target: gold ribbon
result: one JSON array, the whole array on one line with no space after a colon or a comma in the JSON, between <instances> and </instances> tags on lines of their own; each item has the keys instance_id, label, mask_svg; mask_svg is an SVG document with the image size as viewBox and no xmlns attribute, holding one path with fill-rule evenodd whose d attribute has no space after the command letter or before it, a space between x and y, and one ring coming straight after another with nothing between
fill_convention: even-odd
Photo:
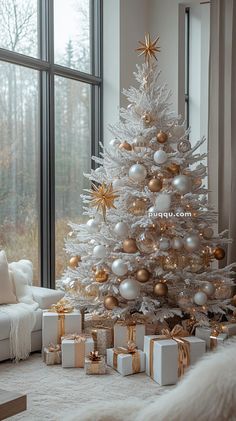
<instances>
[{"instance_id":1,"label":"gold ribbon","mask_svg":"<svg viewBox=\"0 0 236 421\"><path fill-rule=\"evenodd\" d=\"M136 349L129 349L121 347L117 348L116 347L113 351L113 366L116 370L117 368L118 360L118 356L121 355L125 354L126 355L131 355L132 359L132 370L133 374L141 372L140 371L140 354L138 350Z\"/></svg>"},{"instance_id":2,"label":"gold ribbon","mask_svg":"<svg viewBox=\"0 0 236 421\"><path fill-rule=\"evenodd\" d=\"M55 312L61 314L65 314L70 313L74 311L74 307L71 306L69 302L65 299L62 299L57 302L57 303L52 305L48 310L48 312Z\"/></svg>"},{"instance_id":3,"label":"gold ribbon","mask_svg":"<svg viewBox=\"0 0 236 421\"><path fill-rule=\"evenodd\" d=\"M137 343L136 342L136 325L137 325L136 321L129 319L125 320L120 320L116 323L119 325L127 328L127 342L126 340L127 344L129 341Z\"/></svg>"},{"instance_id":4,"label":"gold ribbon","mask_svg":"<svg viewBox=\"0 0 236 421\"><path fill-rule=\"evenodd\" d=\"M190 364L190 343L182 337L189 336L188 332L180 325L176 325L171 331L168 329L163 329L162 334L157 337L150 340L149 357L149 368L150 378L154 378L153 366L154 356L154 343L160 340L173 339L177 343L178 347L178 377L180 377L184 374L186 369Z\"/></svg>"},{"instance_id":5,"label":"gold ribbon","mask_svg":"<svg viewBox=\"0 0 236 421\"><path fill-rule=\"evenodd\" d=\"M84 367L85 353L85 347L86 339L91 336L89 335L83 334L81 335L73 334L69 334L65 336L61 339L72 340L74 343L75 348L74 361L74 367L80 367L78 368Z\"/></svg>"},{"instance_id":6,"label":"gold ribbon","mask_svg":"<svg viewBox=\"0 0 236 421\"><path fill-rule=\"evenodd\" d=\"M54 345L56 344L51 344L50 342L48 349L49 352L57 352L61 350L61 346L58 344Z\"/></svg>"}]
</instances>

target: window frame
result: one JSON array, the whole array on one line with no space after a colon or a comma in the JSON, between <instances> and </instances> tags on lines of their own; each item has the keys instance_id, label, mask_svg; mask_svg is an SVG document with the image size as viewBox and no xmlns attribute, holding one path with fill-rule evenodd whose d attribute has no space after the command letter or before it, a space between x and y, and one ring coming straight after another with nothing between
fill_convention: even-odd
<instances>
[{"instance_id":1,"label":"window frame","mask_svg":"<svg viewBox=\"0 0 236 421\"><path fill-rule=\"evenodd\" d=\"M56 261L55 250L55 109L54 105L55 91L55 85L54 80L55 76L59 76L88 84L91 86L91 156L98 155L99 149L99 142L102 138L102 0L90 0L91 19L90 23L91 37L91 74L68 68L54 63L54 0L39 0L39 32L40 58L23 55L23 54L0 48L0 61L6 62L38 70L40 75L39 83L40 113L39 119L40 123L40 173L39 177L40 189L39 229L40 273L41 285L50 288L55 288L55 265ZM94 168L94 161L91 160L91 167Z\"/></svg>"}]
</instances>

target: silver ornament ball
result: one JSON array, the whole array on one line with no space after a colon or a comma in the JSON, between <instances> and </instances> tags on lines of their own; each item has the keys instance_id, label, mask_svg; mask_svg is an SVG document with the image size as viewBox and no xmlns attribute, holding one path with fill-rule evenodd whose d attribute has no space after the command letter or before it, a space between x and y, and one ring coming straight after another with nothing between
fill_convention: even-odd
<instances>
[{"instance_id":1,"label":"silver ornament ball","mask_svg":"<svg viewBox=\"0 0 236 421\"><path fill-rule=\"evenodd\" d=\"M179 125L175 125L173 128L173 135L178 138L180 138L185 134L185 130L184 126Z\"/></svg>"},{"instance_id":2,"label":"silver ornament ball","mask_svg":"<svg viewBox=\"0 0 236 421\"><path fill-rule=\"evenodd\" d=\"M207 296L204 292L197 292L194 296L194 303L200 306L202 306L206 304L207 302L208 297Z\"/></svg>"},{"instance_id":3,"label":"silver ornament ball","mask_svg":"<svg viewBox=\"0 0 236 421\"><path fill-rule=\"evenodd\" d=\"M99 222L94 219L89 219L91 220L88 220L86 224L87 228L90 233L96 233L98 231L99 227Z\"/></svg>"},{"instance_id":4,"label":"silver ornament ball","mask_svg":"<svg viewBox=\"0 0 236 421\"><path fill-rule=\"evenodd\" d=\"M185 194L191 191L192 187L192 183L191 178L185 175L179 175L173 178L172 184L175 189L182 194Z\"/></svg>"},{"instance_id":5,"label":"silver ornament ball","mask_svg":"<svg viewBox=\"0 0 236 421\"><path fill-rule=\"evenodd\" d=\"M98 245L94 247L93 252L94 257L102 259L103 258L106 256L106 247L103 245Z\"/></svg>"},{"instance_id":6,"label":"silver ornament ball","mask_svg":"<svg viewBox=\"0 0 236 421\"><path fill-rule=\"evenodd\" d=\"M113 189L116 190L117 190L123 187L123 180L119 178L115 178L112 182Z\"/></svg>"},{"instance_id":7,"label":"silver ornament ball","mask_svg":"<svg viewBox=\"0 0 236 421\"><path fill-rule=\"evenodd\" d=\"M119 222L115 225L114 230L118 237L122 238L126 238L129 232L129 228L128 224L127 224L123 222Z\"/></svg>"},{"instance_id":8,"label":"silver ornament ball","mask_svg":"<svg viewBox=\"0 0 236 421\"><path fill-rule=\"evenodd\" d=\"M183 246L183 239L179 237L174 237L171 242L171 245L174 250L181 250Z\"/></svg>"},{"instance_id":9,"label":"silver ornament ball","mask_svg":"<svg viewBox=\"0 0 236 421\"><path fill-rule=\"evenodd\" d=\"M163 164L167 161L168 157L168 156L166 152L160 149L161 150L156 151L154 154L154 160L158 165Z\"/></svg>"},{"instance_id":10,"label":"silver ornament ball","mask_svg":"<svg viewBox=\"0 0 236 421\"><path fill-rule=\"evenodd\" d=\"M164 251L169 249L170 247L170 240L166 237L161 237L159 240L159 246L160 250L163 250Z\"/></svg>"},{"instance_id":11,"label":"silver ornament ball","mask_svg":"<svg viewBox=\"0 0 236 421\"><path fill-rule=\"evenodd\" d=\"M203 286L202 290L208 297L213 295L214 294L216 289L213 283L209 282L208 282Z\"/></svg>"},{"instance_id":12,"label":"silver ornament ball","mask_svg":"<svg viewBox=\"0 0 236 421\"><path fill-rule=\"evenodd\" d=\"M113 261L112 266L112 272L118 276L125 276L123 275L127 274L128 270L127 264L120 259L117 259Z\"/></svg>"},{"instance_id":13,"label":"silver ornament ball","mask_svg":"<svg viewBox=\"0 0 236 421\"><path fill-rule=\"evenodd\" d=\"M140 182L144 180L146 177L147 173L146 169L143 165L139 164L135 164L131 166L129 170L129 177L134 181Z\"/></svg>"},{"instance_id":14,"label":"silver ornament ball","mask_svg":"<svg viewBox=\"0 0 236 421\"><path fill-rule=\"evenodd\" d=\"M183 140L178 143L177 148L180 153L185 153L191 150L191 144L189 140Z\"/></svg>"},{"instance_id":15,"label":"silver ornament ball","mask_svg":"<svg viewBox=\"0 0 236 421\"><path fill-rule=\"evenodd\" d=\"M184 238L184 246L187 252L192 252L196 250L200 247L200 239L199 235L195 234L190 234Z\"/></svg>"},{"instance_id":16,"label":"silver ornament ball","mask_svg":"<svg viewBox=\"0 0 236 421\"><path fill-rule=\"evenodd\" d=\"M123 281L122 281L119 287L119 291L121 296L127 300L133 300L137 298L140 294L140 286L138 282L136 280L132 279L127 279Z\"/></svg>"}]
</instances>

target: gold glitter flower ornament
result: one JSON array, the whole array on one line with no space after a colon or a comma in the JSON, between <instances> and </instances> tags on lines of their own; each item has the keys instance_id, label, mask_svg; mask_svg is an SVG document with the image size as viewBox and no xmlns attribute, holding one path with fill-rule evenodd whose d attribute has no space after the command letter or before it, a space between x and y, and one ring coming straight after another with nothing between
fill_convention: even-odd
<instances>
[{"instance_id":1,"label":"gold glitter flower ornament","mask_svg":"<svg viewBox=\"0 0 236 421\"><path fill-rule=\"evenodd\" d=\"M151 58L155 58L153 59L157 60L156 54L160 52L160 48L157 44L159 40L160 37L159 36L155 39L152 41L151 41L149 32L146 35L145 33L145 38L144 42L142 41L138 41L141 46L135 50L139 52L139 56L140 56L144 55L145 59L145 62L149 64Z\"/></svg>"},{"instance_id":2,"label":"gold glitter flower ornament","mask_svg":"<svg viewBox=\"0 0 236 421\"><path fill-rule=\"evenodd\" d=\"M90 205L96 208L97 210L102 212L104 220L105 220L106 214L107 209L116 208L114 205L114 201L118 196L114 190L113 189L112 184L107 185L104 183L100 184L102 185L97 186L94 184L92 184L92 191L90 191L91 199Z\"/></svg>"}]
</instances>

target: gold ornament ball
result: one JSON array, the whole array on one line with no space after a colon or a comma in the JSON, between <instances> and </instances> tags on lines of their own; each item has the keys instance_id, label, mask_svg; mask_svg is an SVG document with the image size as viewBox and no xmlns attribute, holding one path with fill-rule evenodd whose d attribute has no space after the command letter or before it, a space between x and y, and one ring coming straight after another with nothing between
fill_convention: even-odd
<instances>
[{"instance_id":1,"label":"gold ornament ball","mask_svg":"<svg viewBox=\"0 0 236 421\"><path fill-rule=\"evenodd\" d=\"M95 273L95 278L96 282L101 283L103 283L107 281L108 279L108 274L106 270L104 269L97 269Z\"/></svg>"},{"instance_id":2,"label":"gold ornament ball","mask_svg":"<svg viewBox=\"0 0 236 421\"><path fill-rule=\"evenodd\" d=\"M225 252L223 248L221 247L216 247L213 253L213 254L215 258L215 259L220 260L224 259L225 255Z\"/></svg>"},{"instance_id":3,"label":"gold ornament ball","mask_svg":"<svg viewBox=\"0 0 236 421\"><path fill-rule=\"evenodd\" d=\"M156 138L157 136L157 140L160 144L164 144L168 139L168 134L162 131L161 131L157 134Z\"/></svg>"},{"instance_id":4,"label":"gold ornament ball","mask_svg":"<svg viewBox=\"0 0 236 421\"><path fill-rule=\"evenodd\" d=\"M145 283L149 281L151 275L149 271L145 268L142 268L137 271L136 276L137 281L142 282L140 283Z\"/></svg>"},{"instance_id":5,"label":"gold ornament ball","mask_svg":"<svg viewBox=\"0 0 236 421\"><path fill-rule=\"evenodd\" d=\"M106 296L104 299L104 306L107 310L111 310L115 308L116 307L118 307L119 303L118 299L116 297L112 296Z\"/></svg>"},{"instance_id":6,"label":"gold ornament ball","mask_svg":"<svg viewBox=\"0 0 236 421\"><path fill-rule=\"evenodd\" d=\"M122 142L119 146L119 149L123 149L129 151L133 150L132 149L132 146L127 142L126 141Z\"/></svg>"},{"instance_id":7,"label":"gold ornament ball","mask_svg":"<svg viewBox=\"0 0 236 421\"><path fill-rule=\"evenodd\" d=\"M137 246L136 241L135 239L130 238L125 240L124 240L123 244L123 248L124 252L129 253L136 253L138 250Z\"/></svg>"},{"instance_id":8,"label":"gold ornament ball","mask_svg":"<svg viewBox=\"0 0 236 421\"><path fill-rule=\"evenodd\" d=\"M148 186L149 190L152 192L159 192L162 188L162 180L159 178L153 178L149 181Z\"/></svg>"},{"instance_id":9,"label":"gold ornament ball","mask_svg":"<svg viewBox=\"0 0 236 421\"><path fill-rule=\"evenodd\" d=\"M158 282L158 283L154 285L154 287L153 291L155 295L159 297L163 297L167 296L168 292L168 287L166 283L164 282Z\"/></svg>"},{"instance_id":10,"label":"gold ornament ball","mask_svg":"<svg viewBox=\"0 0 236 421\"><path fill-rule=\"evenodd\" d=\"M76 268L81 260L81 257L77 255L78 256L74 256L70 258L69 265L72 268Z\"/></svg>"},{"instance_id":11,"label":"gold ornament ball","mask_svg":"<svg viewBox=\"0 0 236 421\"><path fill-rule=\"evenodd\" d=\"M150 114L148 113L144 113L141 118L143 122L147 125L151 123L152 119Z\"/></svg>"},{"instance_id":12,"label":"gold ornament ball","mask_svg":"<svg viewBox=\"0 0 236 421\"><path fill-rule=\"evenodd\" d=\"M129 207L129 212L136 216L139 216L144 215L145 212L147 207L147 204L145 200L141 198L134 198Z\"/></svg>"},{"instance_id":13,"label":"gold ornament ball","mask_svg":"<svg viewBox=\"0 0 236 421\"><path fill-rule=\"evenodd\" d=\"M166 169L167 169L167 171L171 173L173 175L178 175L180 172L180 165L179 165L175 163L172 163L168 165Z\"/></svg>"}]
</instances>

